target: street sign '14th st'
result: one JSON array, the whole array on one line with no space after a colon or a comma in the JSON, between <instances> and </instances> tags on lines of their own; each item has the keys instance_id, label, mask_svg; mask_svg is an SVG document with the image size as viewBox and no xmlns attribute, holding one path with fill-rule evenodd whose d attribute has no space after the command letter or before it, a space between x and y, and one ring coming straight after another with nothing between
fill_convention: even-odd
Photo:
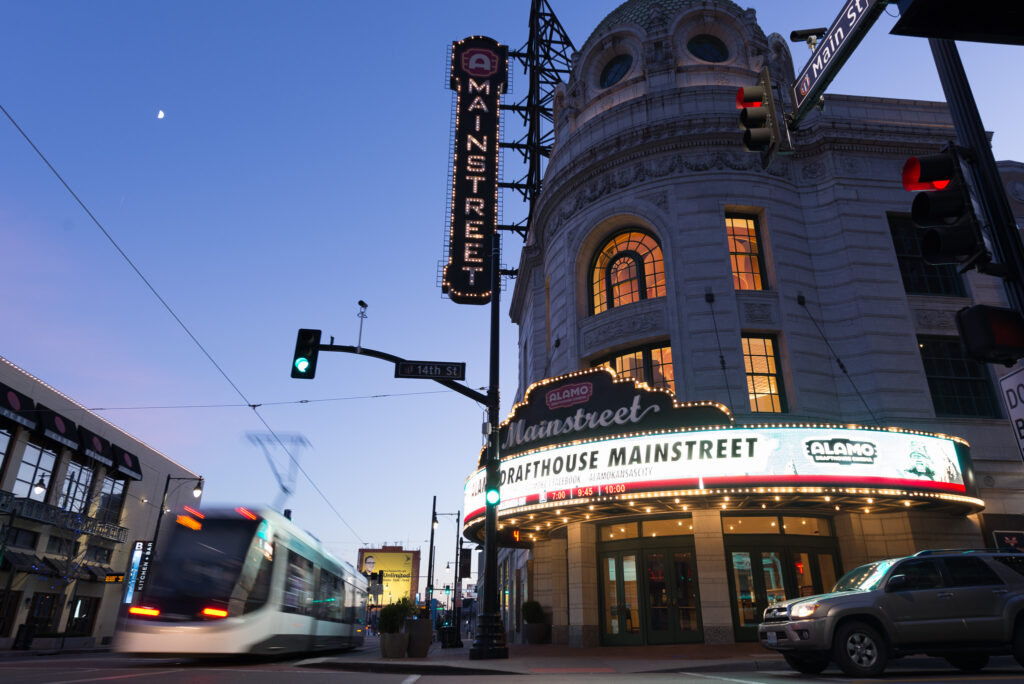
<instances>
[{"instance_id":1,"label":"street sign '14th st'","mask_svg":"<svg viewBox=\"0 0 1024 684\"><path fill-rule=\"evenodd\" d=\"M437 380L464 380L466 364L462 362L412 361L403 361L395 363L395 378L417 378Z\"/></svg>"}]
</instances>

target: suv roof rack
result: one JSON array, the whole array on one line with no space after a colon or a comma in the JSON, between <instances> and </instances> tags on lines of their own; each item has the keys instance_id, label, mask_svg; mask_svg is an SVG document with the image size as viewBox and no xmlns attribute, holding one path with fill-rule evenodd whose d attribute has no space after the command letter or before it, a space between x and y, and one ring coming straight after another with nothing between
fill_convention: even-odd
<instances>
[{"instance_id":1,"label":"suv roof rack","mask_svg":"<svg viewBox=\"0 0 1024 684\"><path fill-rule=\"evenodd\" d=\"M968 549L960 548L958 549L934 549L922 550L912 555L915 556L928 556L940 554L950 554L989 553L1020 554L1024 553L1024 550L991 548L984 548Z\"/></svg>"}]
</instances>

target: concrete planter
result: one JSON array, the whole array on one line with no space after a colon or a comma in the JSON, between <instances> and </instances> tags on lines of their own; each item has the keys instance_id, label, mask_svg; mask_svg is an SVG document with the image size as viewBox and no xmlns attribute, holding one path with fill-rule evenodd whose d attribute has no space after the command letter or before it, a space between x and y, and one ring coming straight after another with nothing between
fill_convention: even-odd
<instances>
[{"instance_id":1,"label":"concrete planter","mask_svg":"<svg viewBox=\"0 0 1024 684\"><path fill-rule=\"evenodd\" d=\"M433 631L431 621L427 619L417 619L407 618L405 621L405 631L409 637L408 644L408 657L423 658L427 656L433 635Z\"/></svg>"},{"instance_id":2,"label":"concrete planter","mask_svg":"<svg viewBox=\"0 0 1024 684\"><path fill-rule=\"evenodd\" d=\"M397 633L380 633L381 658L405 658L408 642L408 635L404 633L401 632Z\"/></svg>"}]
</instances>

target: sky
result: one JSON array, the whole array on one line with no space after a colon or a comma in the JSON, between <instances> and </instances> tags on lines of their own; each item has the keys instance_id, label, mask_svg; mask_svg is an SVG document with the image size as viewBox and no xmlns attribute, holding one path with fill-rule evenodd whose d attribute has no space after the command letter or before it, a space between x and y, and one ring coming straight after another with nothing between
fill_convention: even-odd
<instances>
[{"instance_id":1,"label":"sky","mask_svg":"<svg viewBox=\"0 0 1024 684\"><path fill-rule=\"evenodd\" d=\"M350 354L322 353L314 381L291 380L289 369L297 328L317 328L338 344L357 344L359 299L368 303L361 344L408 359L467 362L467 385L483 389L488 383L489 308L455 304L441 295L437 274L447 227L448 155L453 97L447 82L450 43L470 35L487 35L517 50L526 40L530 0L365 3L319 0L175 0L7 0L0 10L0 103L102 226L98 227L7 118L0 116L0 273L0 354L206 479L203 503L270 504L279 494L277 479L251 434L301 435L311 445L292 451L301 466L290 501L295 520L354 565L359 548L396 543L427 552L433 496L440 514L460 512L464 480L476 466L485 408L431 381L394 379L391 364ZM926 39L889 36L895 17L883 15L829 88L830 93L944 100ZM1020 47L958 43L997 160L1024 160L1024 138L1011 129L1024 97L1004 80L1022 53ZM842 0L748 0L766 34L829 25L844 4ZM619 1L549 0L577 49ZM511 282L502 296L501 371L503 419L517 393L517 330L507 316ZM450 582L457 532L455 515L439 515L435 586ZM505 223L520 220L526 209L511 192L503 197ZM519 237L507 237L502 262L517 266ZM514 66L512 99L524 96L522 67ZM805 44L793 43L797 72L811 55ZM269 455L286 474L289 458L276 448ZM523 170L509 162L503 173L511 181Z\"/></svg>"}]
</instances>

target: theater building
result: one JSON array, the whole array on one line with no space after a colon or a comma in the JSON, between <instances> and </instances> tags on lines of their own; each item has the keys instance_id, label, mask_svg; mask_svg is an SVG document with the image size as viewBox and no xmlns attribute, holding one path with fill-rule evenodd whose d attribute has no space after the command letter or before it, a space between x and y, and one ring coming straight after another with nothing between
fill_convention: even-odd
<instances>
[{"instance_id":1,"label":"theater building","mask_svg":"<svg viewBox=\"0 0 1024 684\"><path fill-rule=\"evenodd\" d=\"M629 0L607 16L575 55L571 77L554 94L555 142L523 252L509 311L519 330L519 400L501 428L503 484L498 526L518 534L524 549L502 549L499 560L500 593L509 641L520 639L522 601L539 600L550 623L553 642L579 646L752 640L763 609L776 600L826 591L840 574L867 561L929 548L988 547L1024 539L1024 467L997 387L1003 369L966 359L955 328L954 312L973 303L1005 305L1001 282L992 276L924 264L899 174L907 157L934 152L955 136L946 103L831 94L794 135L795 154L774 159L767 169L742 147L734 104L736 87L753 84L765 64L786 89L794 79L793 57L784 37L762 33L754 13L726 0ZM466 482L466 534L479 540L483 526L482 471L474 471ZM999 163L1016 217L1024 215L1024 164Z\"/></svg>"},{"instance_id":2,"label":"theater building","mask_svg":"<svg viewBox=\"0 0 1024 684\"><path fill-rule=\"evenodd\" d=\"M20 648L47 649L100 646L111 642L120 609L134 586L131 564L137 542L152 541L157 524L173 524L174 515L159 516L160 504L166 490L168 511L199 502L193 495L198 476L0 356L0 649Z\"/></svg>"}]
</instances>

